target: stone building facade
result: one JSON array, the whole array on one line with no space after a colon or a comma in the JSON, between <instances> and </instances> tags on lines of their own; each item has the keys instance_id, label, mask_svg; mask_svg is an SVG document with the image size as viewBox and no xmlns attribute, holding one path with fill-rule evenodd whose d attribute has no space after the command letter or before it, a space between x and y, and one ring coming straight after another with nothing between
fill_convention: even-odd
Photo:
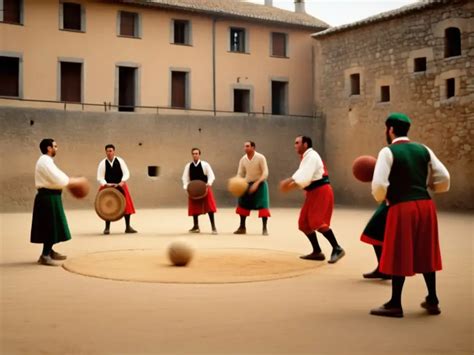
<instances>
[{"instance_id":1,"label":"stone building facade","mask_svg":"<svg viewBox=\"0 0 474 355\"><path fill-rule=\"evenodd\" d=\"M403 112L408 114L413 122L410 137L429 146L445 164L451 173L452 185L450 193L438 196L436 200L441 207L474 208L472 181L474 177L472 140L474 131L474 22L473 15L474 3L470 1L419 2L418 3L355 23L337 28L332 28L314 35L315 65L316 108L323 113L325 120L325 156L332 171L332 179L338 202L371 201L370 187L353 179L351 169L352 162L358 155L375 155L385 145L384 122L389 112Z\"/></svg>"}]
</instances>

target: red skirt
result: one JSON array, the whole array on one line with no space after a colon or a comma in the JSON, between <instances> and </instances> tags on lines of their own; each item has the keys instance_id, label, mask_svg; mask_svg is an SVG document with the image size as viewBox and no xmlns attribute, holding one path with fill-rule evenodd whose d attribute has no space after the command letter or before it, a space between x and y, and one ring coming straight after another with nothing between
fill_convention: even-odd
<instances>
[{"instance_id":1,"label":"red skirt","mask_svg":"<svg viewBox=\"0 0 474 355\"><path fill-rule=\"evenodd\" d=\"M202 214L206 214L210 212L214 213L217 211L216 204L211 186L208 186L208 191L206 197L197 200L188 198L188 216L198 215Z\"/></svg>"},{"instance_id":2,"label":"red skirt","mask_svg":"<svg viewBox=\"0 0 474 355\"><path fill-rule=\"evenodd\" d=\"M439 242L436 209L432 200L418 200L414 201L403 202L390 206L388 213L384 239L383 250L380 263L380 272L392 275L403 276L412 276L417 273L427 273L441 270L442 266Z\"/></svg>"},{"instance_id":3,"label":"red skirt","mask_svg":"<svg viewBox=\"0 0 474 355\"><path fill-rule=\"evenodd\" d=\"M329 184L325 184L310 191L306 191L306 199L300 212L298 224L301 231L306 234L312 233L314 231L324 232L330 228L330 223L333 211L334 201L334 196L332 188Z\"/></svg>"},{"instance_id":4,"label":"red skirt","mask_svg":"<svg viewBox=\"0 0 474 355\"><path fill-rule=\"evenodd\" d=\"M117 186L116 188L124 195L126 203L124 213L125 215L134 214L135 212L134 204L129 191L128 186L125 181L125 183L121 186ZM108 187L104 185L99 188L99 192L100 191Z\"/></svg>"}]
</instances>

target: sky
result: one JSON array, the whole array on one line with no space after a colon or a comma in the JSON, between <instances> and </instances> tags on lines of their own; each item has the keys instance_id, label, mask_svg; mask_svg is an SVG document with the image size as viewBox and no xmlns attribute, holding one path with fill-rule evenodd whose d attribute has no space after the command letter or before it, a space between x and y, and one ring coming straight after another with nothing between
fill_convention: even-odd
<instances>
[{"instance_id":1,"label":"sky","mask_svg":"<svg viewBox=\"0 0 474 355\"><path fill-rule=\"evenodd\" d=\"M357 21L377 14L383 12L388 11L417 2L417 0L305 0L305 8L307 13L327 23L332 26L337 26ZM294 0L273 0L273 6L284 9L294 11ZM264 0L248 0L251 2L264 4Z\"/></svg>"}]
</instances>

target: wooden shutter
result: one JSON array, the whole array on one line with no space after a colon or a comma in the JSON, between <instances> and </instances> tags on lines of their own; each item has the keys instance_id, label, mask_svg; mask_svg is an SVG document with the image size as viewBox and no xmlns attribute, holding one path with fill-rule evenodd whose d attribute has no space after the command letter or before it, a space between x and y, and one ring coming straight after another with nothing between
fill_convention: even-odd
<instances>
[{"instance_id":1,"label":"wooden shutter","mask_svg":"<svg viewBox=\"0 0 474 355\"><path fill-rule=\"evenodd\" d=\"M136 26L136 22L137 14L128 12L121 12L120 15L120 34L125 36L129 36L136 37L137 35L135 30Z\"/></svg>"},{"instance_id":2,"label":"wooden shutter","mask_svg":"<svg viewBox=\"0 0 474 355\"><path fill-rule=\"evenodd\" d=\"M61 101L74 102L81 102L81 80L82 64L80 63L61 62Z\"/></svg>"},{"instance_id":3,"label":"wooden shutter","mask_svg":"<svg viewBox=\"0 0 474 355\"><path fill-rule=\"evenodd\" d=\"M186 106L186 72L172 72L172 100L171 104L173 108L174 107L185 108Z\"/></svg>"},{"instance_id":4,"label":"wooden shutter","mask_svg":"<svg viewBox=\"0 0 474 355\"><path fill-rule=\"evenodd\" d=\"M20 1L22 0L3 0L4 13L4 17L3 22L20 24L20 16L21 6Z\"/></svg>"},{"instance_id":5,"label":"wooden shutter","mask_svg":"<svg viewBox=\"0 0 474 355\"><path fill-rule=\"evenodd\" d=\"M286 55L286 35L282 33L273 33L272 36L273 41L272 42L273 53L271 54L274 56L285 57Z\"/></svg>"}]
</instances>

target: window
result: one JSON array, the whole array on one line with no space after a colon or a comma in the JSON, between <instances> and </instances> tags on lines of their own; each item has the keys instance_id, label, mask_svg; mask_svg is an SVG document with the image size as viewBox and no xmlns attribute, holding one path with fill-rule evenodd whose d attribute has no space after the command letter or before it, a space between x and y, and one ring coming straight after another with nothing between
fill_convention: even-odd
<instances>
[{"instance_id":1,"label":"window","mask_svg":"<svg viewBox=\"0 0 474 355\"><path fill-rule=\"evenodd\" d=\"M0 0L0 22L15 24L22 24L22 10L23 0Z\"/></svg>"},{"instance_id":2,"label":"window","mask_svg":"<svg viewBox=\"0 0 474 355\"><path fill-rule=\"evenodd\" d=\"M173 20L173 43L178 44L190 44L190 26L189 21L185 20Z\"/></svg>"},{"instance_id":3,"label":"window","mask_svg":"<svg viewBox=\"0 0 474 355\"><path fill-rule=\"evenodd\" d=\"M386 85L387 86L381 86L380 95L380 102L390 102L390 86Z\"/></svg>"},{"instance_id":4,"label":"window","mask_svg":"<svg viewBox=\"0 0 474 355\"><path fill-rule=\"evenodd\" d=\"M234 89L234 112L250 112L250 90L246 89Z\"/></svg>"},{"instance_id":5,"label":"window","mask_svg":"<svg viewBox=\"0 0 474 355\"><path fill-rule=\"evenodd\" d=\"M455 27L450 27L445 30L445 58L450 57L457 56L461 55L461 33L459 29Z\"/></svg>"},{"instance_id":6,"label":"window","mask_svg":"<svg viewBox=\"0 0 474 355\"><path fill-rule=\"evenodd\" d=\"M288 83L281 81L271 81L272 107L272 115L282 115L287 114L287 96L288 98L287 91Z\"/></svg>"},{"instance_id":7,"label":"window","mask_svg":"<svg viewBox=\"0 0 474 355\"><path fill-rule=\"evenodd\" d=\"M427 66L426 63L426 57L420 57L414 59L414 72L422 72L426 71Z\"/></svg>"},{"instance_id":8,"label":"window","mask_svg":"<svg viewBox=\"0 0 474 355\"><path fill-rule=\"evenodd\" d=\"M118 110L128 112L134 112L136 103L137 91L137 67L118 66L118 83L119 81L118 90Z\"/></svg>"},{"instance_id":9,"label":"window","mask_svg":"<svg viewBox=\"0 0 474 355\"><path fill-rule=\"evenodd\" d=\"M272 56L281 57L287 57L287 35L284 33L274 33L276 32L272 33Z\"/></svg>"},{"instance_id":10,"label":"window","mask_svg":"<svg viewBox=\"0 0 474 355\"><path fill-rule=\"evenodd\" d=\"M75 102L80 103L82 100L82 63L70 62L60 62L60 100L68 102Z\"/></svg>"},{"instance_id":11,"label":"window","mask_svg":"<svg viewBox=\"0 0 474 355\"><path fill-rule=\"evenodd\" d=\"M0 56L0 96L20 97L19 85L20 81L20 58L16 57L12 57Z\"/></svg>"},{"instance_id":12,"label":"window","mask_svg":"<svg viewBox=\"0 0 474 355\"><path fill-rule=\"evenodd\" d=\"M350 89L351 95L360 95L360 74L351 74L350 77Z\"/></svg>"},{"instance_id":13,"label":"window","mask_svg":"<svg viewBox=\"0 0 474 355\"><path fill-rule=\"evenodd\" d=\"M120 11L119 14L119 35L138 38L140 36L139 31L139 14L135 13Z\"/></svg>"},{"instance_id":14,"label":"window","mask_svg":"<svg viewBox=\"0 0 474 355\"><path fill-rule=\"evenodd\" d=\"M62 2L62 25L61 29L69 30L82 31L83 29L82 9L81 4L68 2Z\"/></svg>"},{"instance_id":15,"label":"window","mask_svg":"<svg viewBox=\"0 0 474 355\"><path fill-rule=\"evenodd\" d=\"M231 28L230 31L230 51L234 52L238 52L245 53L246 51L245 30L246 29L238 28Z\"/></svg>"},{"instance_id":16,"label":"window","mask_svg":"<svg viewBox=\"0 0 474 355\"><path fill-rule=\"evenodd\" d=\"M448 99L455 96L455 78L450 78L446 80L446 98Z\"/></svg>"},{"instance_id":17,"label":"window","mask_svg":"<svg viewBox=\"0 0 474 355\"><path fill-rule=\"evenodd\" d=\"M187 102L186 97L187 92L186 88L187 84L187 72L176 71L172 71L171 96L171 106L177 108L187 108Z\"/></svg>"}]
</instances>

